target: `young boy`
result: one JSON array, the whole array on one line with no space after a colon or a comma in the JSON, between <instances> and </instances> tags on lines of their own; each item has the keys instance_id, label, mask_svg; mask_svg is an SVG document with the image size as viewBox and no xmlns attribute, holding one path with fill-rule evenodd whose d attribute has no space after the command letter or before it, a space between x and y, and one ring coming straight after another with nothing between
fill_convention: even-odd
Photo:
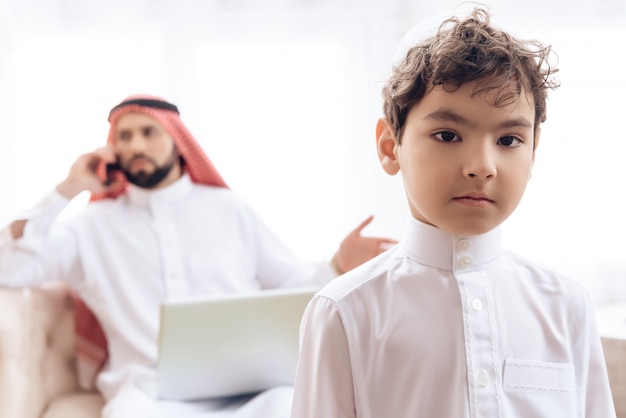
<instances>
[{"instance_id":1,"label":"young boy","mask_svg":"<svg viewBox=\"0 0 626 418\"><path fill-rule=\"evenodd\" d=\"M545 121L547 89L557 87L549 61L550 49L536 42L521 41L491 25L489 13L478 8L465 17L447 19L424 39L424 27L411 32L422 36L402 49L383 93L385 117L378 121L376 132L378 154L383 169L392 176L401 171L411 215L399 245L326 286L311 302L302 321L301 350L292 411L292 418L349 417L376 418L457 418L480 417L532 418L615 417L601 344L588 295L579 284L501 249L500 224L516 209L530 177L540 132L540 124Z\"/></svg>"}]
</instances>

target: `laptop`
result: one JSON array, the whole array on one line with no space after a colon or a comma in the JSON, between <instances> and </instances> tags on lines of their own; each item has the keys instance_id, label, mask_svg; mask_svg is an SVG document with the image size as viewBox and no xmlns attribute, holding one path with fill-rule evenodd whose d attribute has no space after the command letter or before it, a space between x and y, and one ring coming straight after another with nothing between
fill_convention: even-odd
<instances>
[{"instance_id":1,"label":"laptop","mask_svg":"<svg viewBox=\"0 0 626 418\"><path fill-rule=\"evenodd\" d=\"M153 389L158 399L188 401L253 393L281 385L293 385L298 355L300 321L305 308L317 289L308 288L263 290L255 292L186 298L182 300L170 300L162 305L156 378Z\"/></svg>"}]
</instances>

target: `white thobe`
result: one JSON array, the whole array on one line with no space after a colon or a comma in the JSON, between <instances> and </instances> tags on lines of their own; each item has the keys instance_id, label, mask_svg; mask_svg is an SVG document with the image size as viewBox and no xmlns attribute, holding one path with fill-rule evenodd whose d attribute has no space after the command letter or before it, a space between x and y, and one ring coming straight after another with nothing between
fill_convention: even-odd
<instances>
[{"instance_id":1,"label":"white thobe","mask_svg":"<svg viewBox=\"0 0 626 418\"><path fill-rule=\"evenodd\" d=\"M335 276L330 264L308 265L299 261L230 189L195 184L185 174L179 181L163 189L147 190L131 186L128 193L114 200L108 199L89 204L83 212L67 222L54 222L69 200L54 192L21 218L29 219L22 238L13 241L6 227L0 238L0 284L11 286L30 286L49 280L62 280L75 288L100 321L109 345L109 360L97 380L97 388L110 401L122 386L127 387L135 380L152 379L156 362L160 304L168 298L189 295L227 293L279 287L308 286L321 286Z\"/></svg>"},{"instance_id":2,"label":"white thobe","mask_svg":"<svg viewBox=\"0 0 626 418\"><path fill-rule=\"evenodd\" d=\"M615 416L601 344L588 295L581 285L502 249L499 228L481 236L457 236L411 219L399 244L385 253L327 285L316 295L307 308L301 326L301 349L294 393L292 418L348 417L371 418L471 418L610 418Z\"/></svg>"}]
</instances>

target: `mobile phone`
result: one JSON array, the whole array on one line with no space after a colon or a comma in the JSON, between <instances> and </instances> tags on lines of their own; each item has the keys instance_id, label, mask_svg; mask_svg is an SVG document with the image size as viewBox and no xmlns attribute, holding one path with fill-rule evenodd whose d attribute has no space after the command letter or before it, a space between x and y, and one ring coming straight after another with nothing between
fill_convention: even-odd
<instances>
[{"instance_id":1,"label":"mobile phone","mask_svg":"<svg viewBox=\"0 0 626 418\"><path fill-rule=\"evenodd\" d=\"M106 164L106 178L105 183L104 181L105 186L110 186L113 182L115 179L115 174L116 172L121 170L121 168L118 161L114 162L116 163L112 163Z\"/></svg>"}]
</instances>

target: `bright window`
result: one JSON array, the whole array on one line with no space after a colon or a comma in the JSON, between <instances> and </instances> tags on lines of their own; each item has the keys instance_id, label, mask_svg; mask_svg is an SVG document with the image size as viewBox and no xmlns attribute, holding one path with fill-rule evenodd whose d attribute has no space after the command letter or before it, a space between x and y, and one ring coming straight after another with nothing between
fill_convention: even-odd
<instances>
[{"instance_id":1,"label":"bright window","mask_svg":"<svg viewBox=\"0 0 626 418\"><path fill-rule=\"evenodd\" d=\"M346 205L342 203L345 188L347 128L343 49L337 44L296 44L262 45L230 43L201 46L198 50L198 75L197 108L203 113L195 115L199 140L230 186L246 200L279 235L303 257L317 259L327 258L347 229L344 225Z\"/></svg>"},{"instance_id":2,"label":"bright window","mask_svg":"<svg viewBox=\"0 0 626 418\"><path fill-rule=\"evenodd\" d=\"M161 67L159 41L154 35L128 37L87 34L79 35L35 35L23 38L15 47L8 76L8 89L2 92L8 98L7 117L3 119L3 154L1 158L2 190L7 198L0 202L0 220L3 225L19 212L31 206L64 178L72 163L80 154L104 145L108 130L107 115L109 108L131 92L142 91L159 91L161 87Z\"/></svg>"}]
</instances>

